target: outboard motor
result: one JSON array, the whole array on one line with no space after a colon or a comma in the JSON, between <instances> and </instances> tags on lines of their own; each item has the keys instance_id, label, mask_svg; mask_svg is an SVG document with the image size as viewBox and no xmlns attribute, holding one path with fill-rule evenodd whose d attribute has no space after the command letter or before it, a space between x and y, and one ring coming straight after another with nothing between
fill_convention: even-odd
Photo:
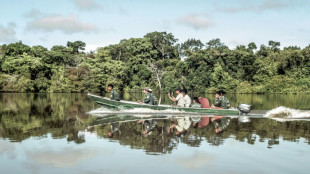
<instances>
[{"instance_id":1,"label":"outboard motor","mask_svg":"<svg viewBox=\"0 0 310 174\"><path fill-rule=\"evenodd\" d=\"M238 107L237 107L239 111L239 115L243 115L243 114L247 115L251 110L251 105L247 104L238 104Z\"/></svg>"}]
</instances>

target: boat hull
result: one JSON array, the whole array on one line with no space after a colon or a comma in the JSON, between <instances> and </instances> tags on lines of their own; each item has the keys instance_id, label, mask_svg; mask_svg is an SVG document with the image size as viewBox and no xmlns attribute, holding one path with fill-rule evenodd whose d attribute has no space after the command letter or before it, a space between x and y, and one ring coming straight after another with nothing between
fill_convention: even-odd
<instances>
[{"instance_id":1,"label":"boat hull","mask_svg":"<svg viewBox=\"0 0 310 174\"><path fill-rule=\"evenodd\" d=\"M209 109L191 108L187 108L175 107L168 105L154 105L140 104L135 102L123 101L124 100L118 101L110 100L109 98L103 97L88 93L90 94L87 94L92 100L99 104L121 110L124 109L142 108L146 108L156 110L176 110L185 112L200 113L210 114L219 115L239 115L239 110L235 109Z\"/></svg>"}]
</instances>

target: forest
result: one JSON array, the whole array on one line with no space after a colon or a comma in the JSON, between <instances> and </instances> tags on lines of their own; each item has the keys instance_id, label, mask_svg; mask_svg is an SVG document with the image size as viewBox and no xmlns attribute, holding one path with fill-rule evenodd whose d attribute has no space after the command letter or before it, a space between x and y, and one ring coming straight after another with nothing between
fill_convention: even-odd
<instances>
[{"instance_id":1,"label":"forest","mask_svg":"<svg viewBox=\"0 0 310 174\"><path fill-rule=\"evenodd\" d=\"M231 49L217 38L204 43L196 39L190 39L180 44L172 33L162 32L151 32L140 38L133 38L121 40L118 44L114 44L99 48L95 51L85 53L86 44L82 41L68 41L66 46L60 45L53 46L50 50L42 46L29 46L21 42L0 45L0 92L105 92L108 84L114 84L116 90L124 92L140 92L142 87L149 87L158 92L169 92L178 87L185 88L192 92L211 93L217 90L223 90L229 93L243 93L247 94L254 93L310 93L310 45L304 48L293 46L281 48L280 42L270 40L266 45L257 46L254 42Z\"/></svg>"}]
</instances>

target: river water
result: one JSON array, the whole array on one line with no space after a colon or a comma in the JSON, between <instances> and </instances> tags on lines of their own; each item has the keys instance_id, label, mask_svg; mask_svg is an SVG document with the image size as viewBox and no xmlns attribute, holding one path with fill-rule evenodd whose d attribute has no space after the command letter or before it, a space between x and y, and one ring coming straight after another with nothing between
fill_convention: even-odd
<instances>
[{"instance_id":1,"label":"river water","mask_svg":"<svg viewBox=\"0 0 310 174\"><path fill-rule=\"evenodd\" d=\"M310 167L310 123L307 119L299 120L278 120L261 117L244 121L237 117L216 117L208 115L192 117L179 117L173 114L152 116L135 114L127 115L119 114L101 116L90 114L95 110L106 110L89 99L86 94L32 94L0 93L0 173L73 173L77 174L90 173L224 173L310 173ZM310 95L227 95L233 107L240 103L250 103L255 110L270 110L282 106L298 111L297 109L310 109ZM122 98L129 100L142 97L142 94L123 94ZM164 94L161 101L166 104L172 104ZM213 95L198 95L192 94L191 96L203 96L213 100ZM170 129L175 123L176 127Z\"/></svg>"}]
</instances>

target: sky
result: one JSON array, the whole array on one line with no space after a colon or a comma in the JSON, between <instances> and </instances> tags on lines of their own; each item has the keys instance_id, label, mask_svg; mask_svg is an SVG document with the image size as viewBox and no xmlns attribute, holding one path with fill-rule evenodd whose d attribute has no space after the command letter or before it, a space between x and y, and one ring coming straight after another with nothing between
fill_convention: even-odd
<instances>
[{"instance_id":1,"label":"sky","mask_svg":"<svg viewBox=\"0 0 310 174\"><path fill-rule=\"evenodd\" d=\"M210 0L112 0L0 0L0 44L7 44L21 41L25 44L32 46L37 45L41 45L49 49L55 45L66 45L67 41L75 41L80 40L86 43L86 50L88 51L112 44L117 44L123 39L140 38L147 34L155 31L172 33L177 39L180 44L190 38L198 39L205 43L213 39L218 38L228 46L234 48L239 45L246 45L251 42L255 42L258 46L262 44L268 45L268 41L272 40L280 42L282 48L288 46L297 46L303 48L310 44L310 0L219 0L221 1Z\"/></svg>"}]
</instances>

